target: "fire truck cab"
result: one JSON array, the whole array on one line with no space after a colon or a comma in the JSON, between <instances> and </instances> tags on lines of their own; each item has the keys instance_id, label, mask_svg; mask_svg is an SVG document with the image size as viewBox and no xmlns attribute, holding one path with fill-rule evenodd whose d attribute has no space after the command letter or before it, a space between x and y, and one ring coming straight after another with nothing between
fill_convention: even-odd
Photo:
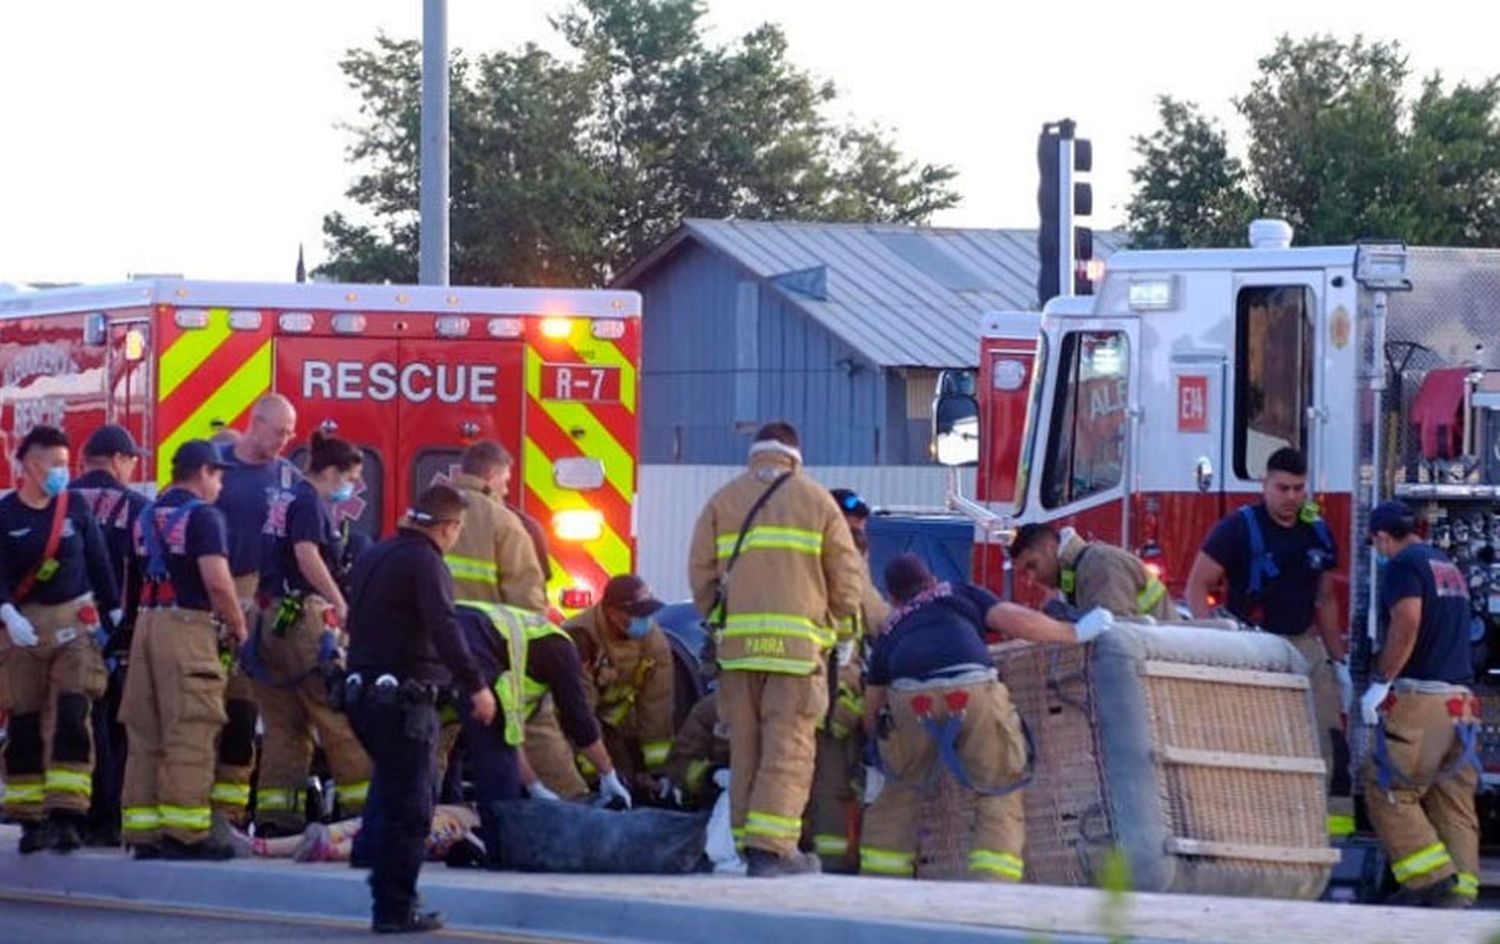
<instances>
[{"instance_id":1,"label":"fire truck cab","mask_svg":"<svg viewBox=\"0 0 1500 944\"><path fill-rule=\"evenodd\" d=\"M354 529L372 535L389 534L419 490L454 473L463 448L479 439L495 439L517 458L511 501L548 529L553 573L550 602L573 609L595 600L609 576L633 569L640 297L634 292L312 283L288 285L159 279L108 286L0 293L0 448L8 455L23 434L39 422L62 426L77 450L92 430L106 421L122 424L150 451L144 475L152 488L168 482L172 452L186 439L211 437L219 428L243 428L255 401L270 390L286 395L298 410L298 442L288 457L303 459L308 431L320 427L355 442L364 451L363 490L339 509ZM12 464L0 462L0 488L11 484Z\"/></svg>"}]
</instances>

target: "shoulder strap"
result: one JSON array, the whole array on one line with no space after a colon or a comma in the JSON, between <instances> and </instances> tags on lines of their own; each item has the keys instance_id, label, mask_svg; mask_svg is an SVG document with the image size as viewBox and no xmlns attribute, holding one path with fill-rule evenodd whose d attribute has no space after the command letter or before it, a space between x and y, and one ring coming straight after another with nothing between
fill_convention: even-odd
<instances>
[{"instance_id":1,"label":"shoulder strap","mask_svg":"<svg viewBox=\"0 0 1500 944\"><path fill-rule=\"evenodd\" d=\"M206 503L199 499L193 498L176 507L166 519L165 525L159 524L156 504L149 505L142 513L142 534L147 552L147 562L143 576L158 583L169 579L169 572L166 566L166 548L167 538L182 520Z\"/></svg>"},{"instance_id":2,"label":"shoulder strap","mask_svg":"<svg viewBox=\"0 0 1500 944\"><path fill-rule=\"evenodd\" d=\"M719 579L715 602L709 615L710 624L722 623L727 605L727 586L729 577L741 553L748 534L756 518L772 496L794 473L789 471L778 476L761 494L749 509L743 521L730 556L726 562L724 570Z\"/></svg>"},{"instance_id":3,"label":"shoulder strap","mask_svg":"<svg viewBox=\"0 0 1500 944\"><path fill-rule=\"evenodd\" d=\"M1059 588L1069 603L1076 605L1075 595L1076 591L1077 572L1081 568L1081 564L1091 546L1086 544L1074 560L1072 567L1063 567L1059 573Z\"/></svg>"},{"instance_id":4,"label":"shoulder strap","mask_svg":"<svg viewBox=\"0 0 1500 944\"><path fill-rule=\"evenodd\" d=\"M1262 593L1266 567L1266 550L1264 536L1253 505L1247 505L1240 508L1238 512L1244 520L1250 547L1249 574L1246 589L1247 594L1254 597Z\"/></svg>"},{"instance_id":5,"label":"shoulder strap","mask_svg":"<svg viewBox=\"0 0 1500 944\"><path fill-rule=\"evenodd\" d=\"M67 517L69 505L69 490L65 489L55 498L54 511L49 534L41 556L12 592L13 602L20 603L30 594L39 580L43 569L54 559L60 544L64 521Z\"/></svg>"}]
</instances>

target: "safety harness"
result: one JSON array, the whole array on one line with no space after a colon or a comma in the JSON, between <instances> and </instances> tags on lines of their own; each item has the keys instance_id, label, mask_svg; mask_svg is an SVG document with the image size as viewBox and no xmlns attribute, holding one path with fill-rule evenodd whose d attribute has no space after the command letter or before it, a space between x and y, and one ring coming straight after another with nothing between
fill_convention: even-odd
<instances>
[{"instance_id":1,"label":"safety harness","mask_svg":"<svg viewBox=\"0 0 1500 944\"><path fill-rule=\"evenodd\" d=\"M925 730L937 744L939 761L961 787L983 796L1005 796L1029 785L1034 776L1036 751L1034 737L1023 719L1018 718L1026 747L1025 772L1013 782L996 787L982 787L975 784L963 764L957 749L957 741L962 729L970 694L963 690L953 690L942 696L949 713L940 721L933 716L935 702L932 695L924 693L912 697L911 706ZM888 781L902 783L885 766L880 756L878 737L868 740L868 751L875 766ZM932 787L940 769L935 765L919 785L924 791Z\"/></svg>"},{"instance_id":2,"label":"safety harness","mask_svg":"<svg viewBox=\"0 0 1500 944\"><path fill-rule=\"evenodd\" d=\"M155 503L148 505L140 515L142 538L146 552L146 563L142 573L144 580L150 587L150 604L154 606L164 606L175 601L176 593L166 561L167 537L198 508L204 506L206 502L193 497L166 515L164 527L157 513L160 507Z\"/></svg>"},{"instance_id":3,"label":"safety harness","mask_svg":"<svg viewBox=\"0 0 1500 944\"><path fill-rule=\"evenodd\" d=\"M1459 775L1465 767L1470 766L1482 776L1484 769L1478 750L1479 721L1480 711L1478 699L1471 694L1455 696L1447 699L1446 707L1453 721L1461 752L1452 762L1437 773L1432 783L1439 783ZM1377 782L1381 790L1389 793L1393 787L1418 788L1432 785L1418 783L1405 776L1391 762L1385 725L1382 720L1374 729L1373 758L1376 764Z\"/></svg>"},{"instance_id":4,"label":"safety harness","mask_svg":"<svg viewBox=\"0 0 1500 944\"><path fill-rule=\"evenodd\" d=\"M1238 509L1246 525L1250 545L1251 559L1246 591L1251 598L1259 598L1265 590L1268 582L1276 580L1281 574L1272 554L1267 549L1264 534L1253 504ZM1317 511L1316 505L1308 503L1299 516L1299 522L1312 527L1318 540L1328 554L1335 554L1335 547L1331 532L1326 522Z\"/></svg>"}]
</instances>

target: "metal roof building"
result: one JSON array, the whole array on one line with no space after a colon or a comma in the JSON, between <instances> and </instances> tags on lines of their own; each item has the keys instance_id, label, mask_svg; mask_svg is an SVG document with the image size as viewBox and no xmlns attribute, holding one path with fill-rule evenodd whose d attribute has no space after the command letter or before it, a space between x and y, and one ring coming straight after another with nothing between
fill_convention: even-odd
<instances>
[{"instance_id":1,"label":"metal roof building","mask_svg":"<svg viewBox=\"0 0 1500 944\"><path fill-rule=\"evenodd\" d=\"M977 364L979 316L986 311L1035 309L1036 241L1035 230L930 228L899 225L690 220L613 282L643 294L642 461L653 463L737 464L743 460L749 435L764 419L787 419L802 429L809 464L926 464L930 407L938 370ZM1123 240L1122 233L1095 233L1095 256L1106 258Z\"/></svg>"}]
</instances>

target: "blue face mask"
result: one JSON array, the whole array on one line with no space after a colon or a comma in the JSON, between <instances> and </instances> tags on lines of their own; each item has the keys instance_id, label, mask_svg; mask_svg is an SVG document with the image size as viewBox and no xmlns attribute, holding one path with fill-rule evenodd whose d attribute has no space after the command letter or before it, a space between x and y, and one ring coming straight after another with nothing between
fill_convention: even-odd
<instances>
[{"instance_id":1,"label":"blue face mask","mask_svg":"<svg viewBox=\"0 0 1500 944\"><path fill-rule=\"evenodd\" d=\"M626 628L626 633L629 638L636 639L644 637L650 630L653 621L648 617L632 617Z\"/></svg>"},{"instance_id":2,"label":"blue face mask","mask_svg":"<svg viewBox=\"0 0 1500 944\"><path fill-rule=\"evenodd\" d=\"M353 497L354 493L354 485L350 482L345 482L332 492L331 499L334 503L342 503L347 501Z\"/></svg>"},{"instance_id":3,"label":"blue face mask","mask_svg":"<svg viewBox=\"0 0 1500 944\"><path fill-rule=\"evenodd\" d=\"M49 496L55 497L60 494L66 489L69 479L67 467L57 466L49 469L43 482L43 490Z\"/></svg>"},{"instance_id":4,"label":"blue face mask","mask_svg":"<svg viewBox=\"0 0 1500 944\"><path fill-rule=\"evenodd\" d=\"M1375 557L1375 563L1378 568L1385 568L1390 562L1390 557L1376 550Z\"/></svg>"}]
</instances>

